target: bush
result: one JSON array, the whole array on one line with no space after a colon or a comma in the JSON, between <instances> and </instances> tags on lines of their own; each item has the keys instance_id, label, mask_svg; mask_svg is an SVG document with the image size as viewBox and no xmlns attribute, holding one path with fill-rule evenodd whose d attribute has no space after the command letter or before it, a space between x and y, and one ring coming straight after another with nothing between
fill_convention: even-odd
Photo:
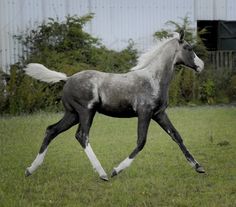
<instances>
[{"instance_id":1,"label":"bush","mask_svg":"<svg viewBox=\"0 0 236 207\"><path fill-rule=\"evenodd\" d=\"M59 103L62 84L53 84L49 85L38 81L24 75L23 69L26 64L33 62L43 64L49 68L54 70L63 72L70 76L78 71L91 69L100 71L120 73L121 72L125 72L135 64L136 60L137 52L133 47L133 43L131 42L126 49L119 52L107 49L98 39L83 31L84 25L92 19L93 15L91 14L82 17L72 16L67 16L65 22L59 22L50 18L48 23L43 23L35 29L16 37L24 47L26 49L24 57L22 57L20 62L11 66L10 75L10 79L6 88L7 95L4 99L0 96L1 102L0 107L2 113L8 113L15 114L35 111L40 109L47 110L61 110L61 105ZM1 96L3 93L1 90Z\"/></svg>"},{"instance_id":2,"label":"bush","mask_svg":"<svg viewBox=\"0 0 236 207\"><path fill-rule=\"evenodd\" d=\"M7 107L7 95L6 86L6 82L8 78L8 75L4 74L0 69L0 109L1 111L5 111Z\"/></svg>"},{"instance_id":3,"label":"bush","mask_svg":"<svg viewBox=\"0 0 236 207\"><path fill-rule=\"evenodd\" d=\"M181 67L175 71L175 75L171 83L170 88L169 94L170 102L171 105L182 105L195 103L199 103L198 99L199 99L200 90L199 85L199 75L197 74L193 71L189 69Z\"/></svg>"},{"instance_id":4,"label":"bush","mask_svg":"<svg viewBox=\"0 0 236 207\"><path fill-rule=\"evenodd\" d=\"M228 95L230 99L230 101L236 101L236 75L233 75L230 80L229 85L227 92Z\"/></svg>"},{"instance_id":5,"label":"bush","mask_svg":"<svg viewBox=\"0 0 236 207\"><path fill-rule=\"evenodd\" d=\"M200 91L201 91L200 93L200 97L202 101L209 104L213 104L215 99L216 91L215 84L212 79L207 79L206 82L202 83L202 85Z\"/></svg>"}]
</instances>

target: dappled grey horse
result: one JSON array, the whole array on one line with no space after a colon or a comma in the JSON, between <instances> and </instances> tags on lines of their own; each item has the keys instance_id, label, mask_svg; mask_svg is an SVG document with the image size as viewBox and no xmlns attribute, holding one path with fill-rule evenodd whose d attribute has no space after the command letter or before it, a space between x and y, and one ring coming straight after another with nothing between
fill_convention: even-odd
<instances>
[{"instance_id":1,"label":"dappled grey horse","mask_svg":"<svg viewBox=\"0 0 236 207\"><path fill-rule=\"evenodd\" d=\"M168 97L168 92L175 65L182 64L200 73L204 67L204 63L194 52L192 47L183 39L184 33L180 32L176 37L169 38L159 46L154 48L140 57L137 65L130 72L122 74L115 74L89 70L80 72L68 77L65 74L50 70L40 64L33 63L28 65L25 69L26 74L39 80L50 83L55 83L61 81L65 82L63 90L62 100L65 110L64 117L58 122L48 127L42 145L36 158L31 165L26 171L26 176L31 175L43 162L49 144L57 135L75 125L80 124L75 136L83 148L93 167L98 173L101 179L108 180L108 177L92 149L89 140L89 133L95 113L97 112L114 117L138 117L137 141L137 145L130 155L125 159L116 167L112 170L112 176L116 175L126 168L130 166L136 156L143 148L146 142L146 138L149 124L152 119L160 125L171 137L179 146L187 160L196 171L200 173L204 173L204 169L194 158L185 146L181 137L170 121L165 111L167 107Z\"/></svg>"}]
</instances>

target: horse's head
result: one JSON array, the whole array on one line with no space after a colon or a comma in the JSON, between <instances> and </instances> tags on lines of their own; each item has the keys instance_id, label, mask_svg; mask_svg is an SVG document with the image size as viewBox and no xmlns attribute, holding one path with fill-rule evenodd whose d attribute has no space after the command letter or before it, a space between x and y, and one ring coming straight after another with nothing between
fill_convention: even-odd
<instances>
[{"instance_id":1,"label":"horse's head","mask_svg":"<svg viewBox=\"0 0 236 207\"><path fill-rule=\"evenodd\" d=\"M193 50L192 46L182 38L184 38L184 32L182 29L180 32L179 45L179 49L177 53L176 60L176 64L181 64L191 68L198 72L201 72L204 68L204 62L197 56Z\"/></svg>"}]
</instances>

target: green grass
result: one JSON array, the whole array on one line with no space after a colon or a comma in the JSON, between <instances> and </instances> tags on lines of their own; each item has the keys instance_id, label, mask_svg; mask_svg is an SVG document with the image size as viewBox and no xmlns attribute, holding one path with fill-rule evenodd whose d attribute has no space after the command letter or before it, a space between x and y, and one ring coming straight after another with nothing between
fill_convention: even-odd
<instances>
[{"instance_id":1,"label":"green grass","mask_svg":"<svg viewBox=\"0 0 236 207\"><path fill-rule=\"evenodd\" d=\"M165 206L176 207L180 206L193 207L203 206L216 207L236 207L236 107L205 107L187 108L169 108L168 113L170 118L182 136L188 149L205 168L207 174L197 174L187 162L178 147L159 126L152 122L149 130L147 143L144 149L129 168L108 182L103 182L93 170L85 154L79 144L74 138L76 127L58 136L49 147L48 153L43 164L31 177L25 178L24 173L25 169L34 159L41 144L46 126L56 122L63 115L41 113L17 117L0 117L0 207L55 206L96 207L115 206L120 207ZM107 173L111 174L112 168L132 152L136 142L136 119L116 119L97 115L90 133L90 140L94 150Z\"/></svg>"}]
</instances>

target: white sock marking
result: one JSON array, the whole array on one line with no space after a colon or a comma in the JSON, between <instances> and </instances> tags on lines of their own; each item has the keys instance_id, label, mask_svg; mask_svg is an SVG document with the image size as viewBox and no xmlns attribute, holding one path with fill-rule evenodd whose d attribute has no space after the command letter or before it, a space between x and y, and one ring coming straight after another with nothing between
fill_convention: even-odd
<instances>
[{"instance_id":1,"label":"white sock marking","mask_svg":"<svg viewBox=\"0 0 236 207\"><path fill-rule=\"evenodd\" d=\"M47 147L42 154L39 153L33 162L30 167L27 168L27 169L31 174L42 164L47 151Z\"/></svg>"},{"instance_id":2,"label":"white sock marking","mask_svg":"<svg viewBox=\"0 0 236 207\"><path fill-rule=\"evenodd\" d=\"M118 167L114 168L115 169L117 173L121 172L122 170L130 166L134 159L131 159L127 157L127 158L120 163Z\"/></svg>"},{"instance_id":3,"label":"white sock marking","mask_svg":"<svg viewBox=\"0 0 236 207\"><path fill-rule=\"evenodd\" d=\"M84 150L92 165L95 170L97 171L101 178L101 176L107 176L106 172L105 172L96 156L91 147L89 143Z\"/></svg>"}]
</instances>

